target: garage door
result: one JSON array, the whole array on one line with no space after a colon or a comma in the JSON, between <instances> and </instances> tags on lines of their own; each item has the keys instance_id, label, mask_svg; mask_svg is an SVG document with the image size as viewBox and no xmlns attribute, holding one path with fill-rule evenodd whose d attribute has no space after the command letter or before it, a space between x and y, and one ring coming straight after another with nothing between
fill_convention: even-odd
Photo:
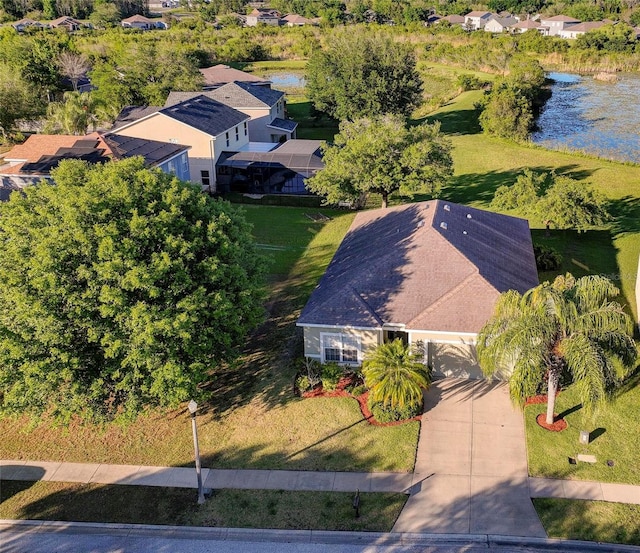
<instances>
[{"instance_id":1,"label":"garage door","mask_svg":"<svg viewBox=\"0 0 640 553\"><path fill-rule=\"evenodd\" d=\"M434 371L434 376L441 377L450 377L479 379L484 378L477 360L476 350L474 345L459 343L461 344L437 343L431 342L429 345L429 355Z\"/></svg>"}]
</instances>

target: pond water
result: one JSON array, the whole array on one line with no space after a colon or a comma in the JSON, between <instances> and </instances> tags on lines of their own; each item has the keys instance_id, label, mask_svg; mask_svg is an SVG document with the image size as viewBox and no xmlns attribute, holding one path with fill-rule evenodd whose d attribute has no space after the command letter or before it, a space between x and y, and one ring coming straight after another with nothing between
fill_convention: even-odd
<instances>
[{"instance_id":1,"label":"pond water","mask_svg":"<svg viewBox=\"0 0 640 553\"><path fill-rule=\"evenodd\" d=\"M271 81L274 88L303 88L306 84L303 74L299 74L290 72L285 73L274 73L265 75L265 78Z\"/></svg>"},{"instance_id":2,"label":"pond water","mask_svg":"<svg viewBox=\"0 0 640 553\"><path fill-rule=\"evenodd\" d=\"M640 87L640 76L635 74L618 75L618 82L612 83L599 81L590 76L551 72L548 76L554 80L551 97L547 102L538 119L537 123L539 130L532 134L532 141L549 148L579 150L602 157L626 161L640 162L640 106L638 102Z\"/></svg>"}]
</instances>

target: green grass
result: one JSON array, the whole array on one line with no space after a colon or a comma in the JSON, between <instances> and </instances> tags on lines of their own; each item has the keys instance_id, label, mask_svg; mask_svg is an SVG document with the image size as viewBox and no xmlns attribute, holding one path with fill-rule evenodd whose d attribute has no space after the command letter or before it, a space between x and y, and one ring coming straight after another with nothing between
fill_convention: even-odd
<instances>
[{"instance_id":1,"label":"green grass","mask_svg":"<svg viewBox=\"0 0 640 553\"><path fill-rule=\"evenodd\" d=\"M56 520L61 521L203 526L214 527L335 530L389 532L408 497L403 494L381 493L361 493L360 516L356 520L352 506L353 494L332 492L298 492L255 490L216 490L213 496L202 506L196 504L196 491L190 489L45 482L2 481L0 501L0 519Z\"/></svg>"},{"instance_id":2,"label":"green grass","mask_svg":"<svg viewBox=\"0 0 640 553\"><path fill-rule=\"evenodd\" d=\"M200 447L204 466L220 468L269 468L323 470L390 471L412 471L420 424L415 422L393 427L370 426L363 418L356 401L348 398L298 399L292 392L296 358L302 355L301 339L295 328L295 321L309 294L324 271L354 217L353 213L319 210L333 218L317 224L305 216L306 208L244 206L258 243L273 247L261 251L272 259L267 322L248 340L240 362L217 372L210 384L215 396L199 418ZM150 409L128 426L109 424L101 427L73 422L69 427L57 428L48 419L34 425L26 418L0 420L0 458L184 466L192 464L192 448L188 414L182 409L166 413Z\"/></svg>"},{"instance_id":3,"label":"green grass","mask_svg":"<svg viewBox=\"0 0 640 553\"><path fill-rule=\"evenodd\" d=\"M543 525L549 537L635 545L640 545L640 505L632 505L602 502L559 499L534 499L533 502Z\"/></svg>"},{"instance_id":4,"label":"green grass","mask_svg":"<svg viewBox=\"0 0 640 553\"><path fill-rule=\"evenodd\" d=\"M314 118L312 114L312 105L308 98L303 94L290 94L287 98L287 115L299 123L297 131L297 138L302 139L311 139L331 141L338 131L338 126L336 122L325 116Z\"/></svg>"},{"instance_id":5,"label":"green grass","mask_svg":"<svg viewBox=\"0 0 640 553\"><path fill-rule=\"evenodd\" d=\"M616 396L613 403L594 418L586 416L578 399L577 391L572 387L562 391L557 399L555 412L563 416L568 424L568 429L558 433L552 433L539 427L535 420L538 413L546 412L546 404L532 405L525 408L525 419L530 475L537 476L624 483L640 485L640 463L638 463L638 446L640 442L640 428L637 423L640 418L640 376L636 375ZM594 455L598 461L594 464L586 463L570 464L568 460L581 453ZM591 433L591 442L587 445L579 445L579 433L582 429ZM607 466L608 459L614 462L612 467Z\"/></svg>"}]
</instances>

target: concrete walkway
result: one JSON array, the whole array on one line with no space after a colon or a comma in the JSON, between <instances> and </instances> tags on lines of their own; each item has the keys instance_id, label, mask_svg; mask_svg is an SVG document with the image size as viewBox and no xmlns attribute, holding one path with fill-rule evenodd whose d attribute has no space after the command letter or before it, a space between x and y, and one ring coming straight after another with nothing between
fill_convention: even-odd
<instances>
[{"instance_id":1,"label":"concrete walkway","mask_svg":"<svg viewBox=\"0 0 640 553\"><path fill-rule=\"evenodd\" d=\"M479 533L541 537L547 536L530 499L524 429L522 414L512 408L506 384L479 380L467 380L446 378L435 382L425 396L425 411L422 422L414 475L420 483L414 485L414 491L393 528L393 532Z\"/></svg>"}]
</instances>

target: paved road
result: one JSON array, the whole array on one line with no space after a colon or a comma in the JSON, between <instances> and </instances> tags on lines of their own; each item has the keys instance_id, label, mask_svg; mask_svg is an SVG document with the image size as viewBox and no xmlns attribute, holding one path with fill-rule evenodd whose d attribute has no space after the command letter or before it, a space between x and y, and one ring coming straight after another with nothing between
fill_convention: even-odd
<instances>
[{"instance_id":1,"label":"paved road","mask_svg":"<svg viewBox=\"0 0 640 553\"><path fill-rule=\"evenodd\" d=\"M521 540L502 536L470 535L453 536L416 534L391 534L296 531L292 532L244 530L218 528L192 529L142 526L134 528L130 525L102 525L59 523L28 523L12 527L0 521L0 553L251 553L547 553L582 553L592 551L602 553L640 553L640 548L636 547L537 539Z\"/></svg>"}]
</instances>

